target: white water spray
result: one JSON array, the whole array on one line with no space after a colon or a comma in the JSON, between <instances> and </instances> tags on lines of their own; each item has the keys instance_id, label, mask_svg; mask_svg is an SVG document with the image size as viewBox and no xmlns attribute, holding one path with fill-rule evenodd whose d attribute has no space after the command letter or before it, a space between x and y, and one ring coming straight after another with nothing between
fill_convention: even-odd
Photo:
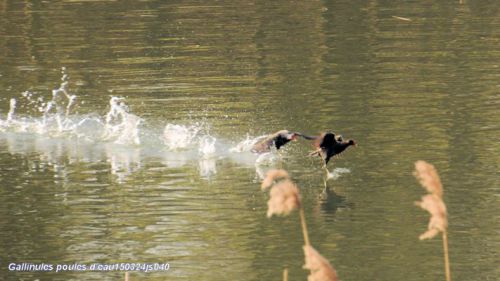
<instances>
[{"instance_id":1,"label":"white water spray","mask_svg":"<svg viewBox=\"0 0 500 281\"><path fill-rule=\"evenodd\" d=\"M187 126L172 124L167 124L164 130L163 135L163 141L166 146L171 150L185 149L191 145L195 140L195 138L201 129L199 126Z\"/></svg>"},{"instance_id":2,"label":"white water spray","mask_svg":"<svg viewBox=\"0 0 500 281\"><path fill-rule=\"evenodd\" d=\"M199 141L199 146L198 150L200 154L203 158L210 158L214 156L216 152L216 146L215 148L216 138L213 137L209 135L204 135L206 136L201 137Z\"/></svg>"},{"instance_id":3,"label":"white water spray","mask_svg":"<svg viewBox=\"0 0 500 281\"><path fill-rule=\"evenodd\" d=\"M328 171L327 179L331 179L335 180L338 179L341 175L346 173L350 173L350 170L346 168L335 168L332 172Z\"/></svg>"},{"instance_id":4,"label":"white water spray","mask_svg":"<svg viewBox=\"0 0 500 281\"><path fill-rule=\"evenodd\" d=\"M245 140L241 141L235 146L229 149L230 152L239 153L243 152L247 152L251 151L252 147L259 141L263 138L267 136L263 135L265 136L254 137L250 137L249 135L247 135Z\"/></svg>"},{"instance_id":5,"label":"white water spray","mask_svg":"<svg viewBox=\"0 0 500 281\"><path fill-rule=\"evenodd\" d=\"M109 104L110 104L110 109L105 118L105 127L104 140L113 141L118 144L129 145L140 145L141 143L139 135L139 126L142 120L141 118L128 112L128 108L123 101L123 98L115 97L111 97Z\"/></svg>"},{"instance_id":6,"label":"white water spray","mask_svg":"<svg viewBox=\"0 0 500 281\"><path fill-rule=\"evenodd\" d=\"M16 99L12 98L10 100L10 105L9 112L8 112L6 121L9 122L13 120L14 118L14 114L16 107Z\"/></svg>"}]
</instances>

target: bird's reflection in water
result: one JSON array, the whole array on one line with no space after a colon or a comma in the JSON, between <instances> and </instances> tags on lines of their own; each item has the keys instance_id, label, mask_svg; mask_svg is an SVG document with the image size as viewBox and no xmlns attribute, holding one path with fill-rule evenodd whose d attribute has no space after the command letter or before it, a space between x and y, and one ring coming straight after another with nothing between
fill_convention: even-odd
<instances>
[{"instance_id":1,"label":"bird's reflection in water","mask_svg":"<svg viewBox=\"0 0 500 281\"><path fill-rule=\"evenodd\" d=\"M334 215L338 209L351 208L355 205L353 203L349 203L346 197L342 195L337 193L331 188L325 185L318 199L317 210L320 213L331 215Z\"/></svg>"}]
</instances>

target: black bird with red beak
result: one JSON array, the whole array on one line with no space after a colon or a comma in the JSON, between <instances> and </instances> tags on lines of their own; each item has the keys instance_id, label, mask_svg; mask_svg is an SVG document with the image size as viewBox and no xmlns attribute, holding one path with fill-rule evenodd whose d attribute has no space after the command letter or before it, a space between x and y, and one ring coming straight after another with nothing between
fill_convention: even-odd
<instances>
[{"instance_id":1,"label":"black bird with red beak","mask_svg":"<svg viewBox=\"0 0 500 281\"><path fill-rule=\"evenodd\" d=\"M315 138L314 146L318 149L309 154L312 156L317 155L321 157L324 161L325 167L331 158L339 155L343 152L350 146L355 146L357 145L355 141L351 139L344 142L341 136L337 136L331 132L326 132Z\"/></svg>"},{"instance_id":2,"label":"black bird with red beak","mask_svg":"<svg viewBox=\"0 0 500 281\"><path fill-rule=\"evenodd\" d=\"M309 137L297 132L291 132L287 130L281 130L277 132L268 136L262 140L253 145L251 151L255 153L260 153L269 152L273 146L279 149L286 144L291 141L296 141L299 136L308 139L314 139L313 137Z\"/></svg>"}]
</instances>

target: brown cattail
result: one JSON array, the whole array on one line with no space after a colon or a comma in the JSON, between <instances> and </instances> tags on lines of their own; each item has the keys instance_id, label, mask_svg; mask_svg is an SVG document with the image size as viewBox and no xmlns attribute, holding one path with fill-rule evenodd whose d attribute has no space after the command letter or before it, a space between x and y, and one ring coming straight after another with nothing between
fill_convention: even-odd
<instances>
[{"instance_id":1,"label":"brown cattail","mask_svg":"<svg viewBox=\"0 0 500 281\"><path fill-rule=\"evenodd\" d=\"M433 238L435 236L440 232L445 232L448 226L447 217L446 207L444 203L441 198L433 194L429 194L422 197L422 201L415 202L416 205L429 212L431 216L428 226L428 231L419 236L420 240Z\"/></svg>"},{"instance_id":2,"label":"brown cattail","mask_svg":"<svg viewBox=\"0 0 500 281\"><path fill-rule=\"evenodd\" d=\"M261 189L264 190L270 187L274 182L275 181L281 179L285 179L289 178L289 175L285 170L281 169L273 169L269 171L268 171L266 175L266 177L263 181L261 185Z\"/></svg>"},{"instance_id":3,"label":"brown cattail","mask_svg":"<svg viewBox=\"0 0 500 281\"><path fill-rule=\"evenodd\" d=\"M296 185L290 180L287 179L278 183L273 186L270 192L270 198L268 202L267 201L268 207L267 217L270 217L275 214L278 215L287 215L295 209L300 207L300 198L299 191Z\"/></svg>"},{"instance_id":4,"label":"brown cattail","mask_svg":"<svg viewBox=\"0 0 500 281\"><path fill-rule=\"evenodd\" d=\"M322 256L311 246L307 245L303 246L305 257L305 263L304 268L310 270L310 274L308 277L308 281L338 281L337 274L335 270L328 261Z\"/></svg>"},{"instance_id":5,"label":"brown cattail","mask_svg":"<svg viewBox=\"0 0 500 281\"><path fill-rule=\"evenodd\" d=\"M441 182L437 172L433 165L421 160L415 162L415 169L414 176L418 179L420 183L428 192L433 194L441 198L442 198L443 194L443 190Z\"/></svg>"}]
</instances>

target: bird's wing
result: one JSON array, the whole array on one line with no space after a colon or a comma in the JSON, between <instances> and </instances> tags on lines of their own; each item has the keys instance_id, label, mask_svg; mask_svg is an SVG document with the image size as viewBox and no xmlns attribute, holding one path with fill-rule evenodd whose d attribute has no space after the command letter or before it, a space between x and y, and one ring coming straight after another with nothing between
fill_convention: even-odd
<instances>
[{"instance_id":1,"label":"bird's wing","mask_svg":"<svg viewBox=\"0 0 500 281\"><path fill-rule=\"evenodd\" d=\"M327 133L323 133L316 139L315 144L316 147L327 148L329 148L339 142L337 142L335 134L334 134L330 132L325 132Z\"/></svg>"},{"instance_id":2,"label":"bird's wing","mask_svg":"<svg viewBox=\"0 0 500 281\"><path fill-rule=\"evenodd\" d=\"M324 138L325 134L326 133L321 133L320 136L317 137L314 141L313 145L318 148L320 148Z\"/></svg>"},{"instance_id":3,"label":"bird's wing","mask_svg":"<svg viewBox=\"0 0 500 281\"><path fill-rule=\"evenodd\" d=\"M273 135L271 135L262 140L258 142L254 145L253 146L251 150L252 152L259 153L269 152L271 149L272 144L273 146L274 141L273 137L275 136Z\"/></svg>"}]
</instances>

